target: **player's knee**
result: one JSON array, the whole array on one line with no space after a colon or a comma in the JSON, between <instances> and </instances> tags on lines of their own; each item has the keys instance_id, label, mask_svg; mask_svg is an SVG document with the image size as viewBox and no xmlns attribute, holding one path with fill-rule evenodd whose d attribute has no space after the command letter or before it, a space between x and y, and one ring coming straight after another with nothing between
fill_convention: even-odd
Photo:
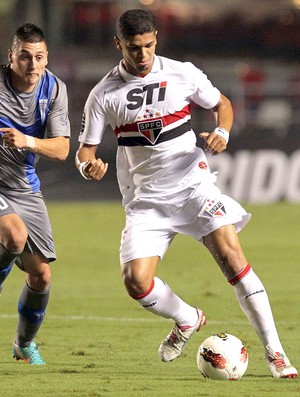
<instances>
[{"instance_id":1,"label":"player's knee","mask_svg":"<svg viewBox=\"0 0 300 397\"><path fill-rule=\"evenodd\" d=\"M26 277L28 285L34 290L37 291L44 291L49 289L51 284L51 270L49 265L46 265L38 269L35 269L32 271L27 272L27 277Z\"/></svg>"},{"instance_id":2,"label":"player's knee","mask_svg":"<svg viewBox=\"0 0 300 397\"><path fill-rule=\"evenodd\" d=\"M28 285L34 290L38 292L49 290L51 283L49 279L41 278L34 278L28 277L27 280Z\"/></svg>"},{"instance_id":3,"label":"player's knee","mask_svg":"<svg viewBox=\"0 0 300 397\"><path fill-rule=\"evenodd\" d=\"M136 289L137 288L135 279L134 278L131 273L126 271L122 271L122 277L124 285L126 289L130 296L131 295L132 295Z\"/></svg>"},{"instance_id":4,"label":"player's knee","mask_svg":"<svg viewBox=\"0 0 300 397\"><path fill-rule=\"evenodd\" d=\"M147 276L140 273L136 274L135 272L132 272L130 267L123 266L122 270L122 274L123 282L128 293L133 298L142 294L146 292L149 288L149 284L151 284L151 280L149 281Z\"/></svg>"},{"instance_id":5,"label":"player's knee","mask_svg":"<svg viewBox=\"0 0 300 397\"><path fill-rule=\"evenodd\" d=\"M27 238L27 234L17 233L19 234L14 234L7 242L6 247L9 252L13 253L20 254L23 252L26 242Z\"/></svg>"},{"instance_id":6,"label":"player's knee","mask_svg":"<svg viewBox=\"0 0 300 397\"><path fill-rule=\"evenodd\" d=\"M18 223L20 224L11 224L9 228L5 228L7 229L3 235L2 241L3 239L3 244L9 252L19 254L23 252L28 236L28 235L26 227L23 222Z\"/></svg>"}]
</instances>

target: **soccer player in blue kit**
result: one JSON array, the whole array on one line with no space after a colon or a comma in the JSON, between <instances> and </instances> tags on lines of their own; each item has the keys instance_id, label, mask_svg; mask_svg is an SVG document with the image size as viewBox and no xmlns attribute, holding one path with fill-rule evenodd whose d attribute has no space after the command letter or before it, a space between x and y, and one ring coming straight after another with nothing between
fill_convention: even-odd
<instances>
[{"instance_id":1,"label":"soccer player in blue kit","mask_svg":"<svg viewBox=\"0 0 300 397\"><path fill-rule=\"evenodd\" d=\"M215 184L215 175L210 172L205 151L217 155L226 149L233 120L233 113L230 101L210 81L204 73L189 62L180 62L156 55L157 32L152 14L145 10L135 9L124 12L118 19L115 41L116 48L122 53L122 60L90 92L84 110L76 160L76 164L83 177L87 179L99 180L107 173L108 164L97 157L97 149L107 125L111 126L118 140L117 159L117 175L126 215L126 224L122 234L120 251L121 271L124 283L129 295L145 309L162 317L173 319L175 324L172 330L162 341L158 350L161 361L170 362L180 355L190 337L206 323L206 315L202 310L185 302L163 281L155 275L157 266L174 238L179 233L192 236L210 251L227 280L234 288L239 304L262 342L268 366L274 378L296 378L297 370L290 364L279 339L265 288L246 259L239 242L237 234L250 219L250 215L233 199L221 193ZM217 125L213 131L199 134L205 140L204 149L196 146L196 138L190 124L191 116L190 107L191 101L215 113Z\"/></svg>"},{"instance_id":2,"label":"soccer player in blue kit","mask_svg":"<svg viewBox=\"0 0 300 397\"><path fill-rule=\"evenodd\" d=\"M52 235L52 229L44 199L40 189L40 181L36 173L35 166L40 156L47 159L64 161L69 154L70 138L70 125L68 115L68 102L66 85L46 68L48 61L48 51L43 31L33 23L25 23L16 30L11 47L8 51L8 65L2 65L0 73L0 291L15 262L25 273L25 284L20 295L18 306L19 319L12 349L13 356L18 360L23 360L27 363L37 365L45 364L34 339L43 321L49 298L51 277L50 262L56 260L56 255Z\"/></svg>"}]
</instances>

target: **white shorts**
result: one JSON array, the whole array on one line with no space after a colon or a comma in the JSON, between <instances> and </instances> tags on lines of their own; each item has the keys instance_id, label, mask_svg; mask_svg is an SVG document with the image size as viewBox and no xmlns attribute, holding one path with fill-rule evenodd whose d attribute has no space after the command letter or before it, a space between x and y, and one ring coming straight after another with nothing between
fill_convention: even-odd
<instances>
[{"instance_id":1,"label":"white shorts","mask_svg":"<svg viewBox=\"0 0 300 397\"><path fill-rule=\"evenodd\" d=\"M225 225L233 224L238 232L247 224L251 217L240 204L228 196L221 194L220 189L211 182L203 182L194 189L189 192L188 190L172 197L165 197L159 200L140 198L131 202L126 208L126 225L122 233L120 249L120 262L123 264L134 259L147 257L158 256L162 259L173 239L178 233L193 236L197 241L202 242L203 237Z\"/></svg>"}]
</instances>

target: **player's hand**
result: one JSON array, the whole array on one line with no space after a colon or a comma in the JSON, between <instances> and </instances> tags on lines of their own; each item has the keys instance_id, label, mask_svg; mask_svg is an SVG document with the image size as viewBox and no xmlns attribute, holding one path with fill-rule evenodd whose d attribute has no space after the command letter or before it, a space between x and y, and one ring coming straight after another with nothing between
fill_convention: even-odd
<instances>
[{"instance_id":1,"label":"player's hand","mask_svg":"<svg viewBox=\"0 0 300 397\"><path fill-rule=\"evenodd\" d=\"M84 174L91 178L91 179L98 180L102 179L105 174L106 174L108 167L108 163L104 163L101 159L93 159L95 160L91 160L84 166L83 170Z\"/></svg>"},{"instance_id":2,"label":"player's hand","mask_svg":"<svg viewBox=\"0 0 300 397\"><path fill-rule=\"evenodd\" d=\"M212 155L216 155L222 152L227 148L227 144L225 139L221 136L217 134L214 132L203 132L198 135L201 137L205 140L204 146L204 150L212 153Z\"/></svg>"},{"instance_id":3,"label":"player's hand","mask_svg":"<svg viewBox=\"0 0 300 397\"><path fill-rule=\"evenodd\" d=\"M27 144L26 135L25 135L14 128L0 128L0 133L2 137L4 145L11 148L16 149L21 149L25 148Z\"/></svg>"}]
</instances>

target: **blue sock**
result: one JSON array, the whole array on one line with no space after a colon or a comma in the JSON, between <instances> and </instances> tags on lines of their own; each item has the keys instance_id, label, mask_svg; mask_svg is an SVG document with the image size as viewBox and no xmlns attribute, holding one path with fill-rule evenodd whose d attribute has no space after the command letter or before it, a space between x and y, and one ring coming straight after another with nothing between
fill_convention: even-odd
<instances>
[{"instance_id":1,"label":"blue sock","mask_svg":"<svg viewBox=\"0 0 300 397\"><path fill-rule=\"evenodd\" d=\"M0 285L2 285L5 279L6 279L10 272L13 266L13 263L10 264L10 265L4 268L0 268Z\"/></svg>"},{"instance_id":2,"label":"blue sock","mask_svg":"<svg viewBox=\"0 0 300 397\"><path fill-rule=\"evenodd\" d=\"M48 303L50 293L50 289L42 292L33 291L26 283L20 295L18 305L19 319L18 323L16 336L15 340L16 344L23 347L29 345L36 335L43 321Z\"/></svg>"},{"instance_id":3,"label":"blue sock","mask_svg":"<svg viewBox=\"0 0 300 397\"><path fill-rule=\"evenodd\" d=\"M18 255L19 254L9 252L0 242L0 285L2 285L2 284L9 274L16 259Z\"/></svg>"}]
</instances>

